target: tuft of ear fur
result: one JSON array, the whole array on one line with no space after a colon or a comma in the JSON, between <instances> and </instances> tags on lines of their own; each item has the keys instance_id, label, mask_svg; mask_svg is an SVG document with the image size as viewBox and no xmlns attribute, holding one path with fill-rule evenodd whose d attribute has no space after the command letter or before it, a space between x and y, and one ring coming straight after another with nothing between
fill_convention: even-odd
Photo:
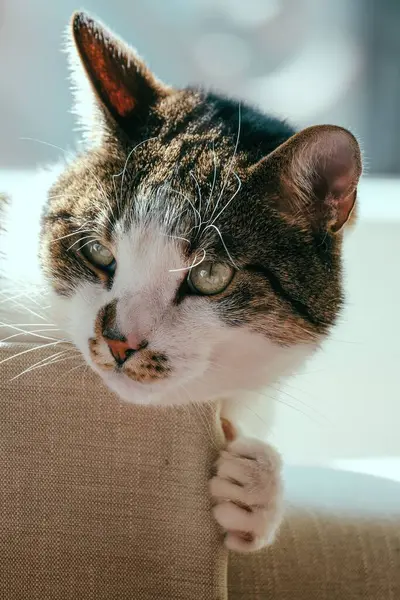
<instances>
[{"instance_id":1,"label":"tuft of ear fur","mask_svg":"<svg viewBox=\"0 0 400 600\"><path fill-rule=\"evenodd\" d=\"M307 128L292 137L250 169L250 175L256 178L259 186L266 188L277 210L287 217L291 222L320 231L327 230L333 233L339 232L351 217L356 200L357 186L362 170L361 152L357 141L349 131L340 127L331 125L321 125Z\"/></svg>"},{"instance_id":2,"label":"tuft of ear fur","mask_svg":"<svg viewBox=\"0 0 400 600\"><path fill-rule=\"evenodd\" d=\"M162 98L173 92L171 89L157 80L133 49L126 44L98 21L83 12L78 12L73 15L71 23L72 37L69 33L68 52L71 70L77 113L86 136L97 139L108 129L117 126L130 135L144 122L152 107Z\"/></svg>"}]
</instances>

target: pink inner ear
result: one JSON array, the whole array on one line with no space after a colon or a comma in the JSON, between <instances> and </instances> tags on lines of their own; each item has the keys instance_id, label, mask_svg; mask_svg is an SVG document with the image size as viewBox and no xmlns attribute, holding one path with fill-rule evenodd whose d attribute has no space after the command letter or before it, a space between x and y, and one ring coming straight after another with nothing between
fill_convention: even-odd
<instances>
[{"instance_id":1,"label":"pink inner ear","mask_svg":"<svg viewBox=\"0 0 400 600\"><path fill-rule=\"evenodd\" d=\"M129 90L119 80L117 75L114 71L110 60L107 55L107 41L94 38L90 32L81 30L81 48L86 55L88 64L95 78L99 83L104 92L108 102L119 116L124 117L131 113L135 106L135 100Z\"/></svg>"},{"instance_id":2,"label":"pink inner ear","mask_svg":"<svg viewBox=\"0 0 400 600\"><path fill-rule=\"evenodd\" d=\"M355 204L356 198L356 191L354 190L348 191L347 195L344 195L334 200L336 211L335 209L336 214L334 223L332 224L331 229L334 232L338 232L346 224L349 219Z\"/></svg>"},{"instance_id":3,"label":"pink inner ear","mask_svg":"<svg viewBox=\"0 0 400 600\"><path fill-rule=\"evenodd\" d=\"M347 148L338 161L331 164L331 171L328 176L330 179L330 193L328 199L328 203L333 207L334 215L334 221L331 225L331 230L338 233L348 220L350 216L354 206L356 198L356 188L359 176L356 172L356 164L355 159L351 152Z\"/></svg>"}]
</instances>

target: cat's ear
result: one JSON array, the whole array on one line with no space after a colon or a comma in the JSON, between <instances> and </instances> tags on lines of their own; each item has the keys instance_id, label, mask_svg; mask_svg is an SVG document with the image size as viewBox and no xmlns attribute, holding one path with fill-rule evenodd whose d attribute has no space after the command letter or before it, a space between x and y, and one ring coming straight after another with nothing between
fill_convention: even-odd
<instances>
[{"instance_id":1,"label":"cat's ear","mask_svg":"<svg viewBox=\"0 0 400 600\"><path fill-rule=\"evenodd\" d=\"M296 222L301 226L310 226L315 230L328 230L334 233L339 232L351 216L356 201L357 187L362 170L361 152L357 141L349 131L337 126L323 125L310 127L296 134L250 169L256 178L259 186L267 186L270 196L275 203L276 208L289 218L292 222Z\"/></svg>"},{"instance_id":2,"label":"cat's ear","mask_svg":"<svg viewBox=\"0 0 400 600\"><path fill-rule=\"evenodd\" d=\"M103 124L116 124L130 135L138 125L143 124L151 108L162 98L171 93L171 89L163 84L155 77L136 53L108 30L85 13L78 12L73 15L71 23L73 45L68 48L78 104L77 111L85 130L98 125L97 118L101 116ZM84 70L84 82L76 62L77 55ZM92 91L92 99L87 96L88 88L87 82ZM93 98L95 101L94 112L93 107Z\"/></svg>"}]
</instances>

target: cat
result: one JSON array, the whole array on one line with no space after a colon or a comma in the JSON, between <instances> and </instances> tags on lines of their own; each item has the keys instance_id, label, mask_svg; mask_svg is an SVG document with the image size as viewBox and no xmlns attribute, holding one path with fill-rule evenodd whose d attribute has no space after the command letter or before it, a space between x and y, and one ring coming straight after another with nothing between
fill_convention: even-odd
<instances>
[{"instance_id":1,"label":"cat","mask_svg":"<svg viewBox=\"0 0 400 600\"><path fill-rule=\"evenodd\" d=\"M225 532L225 545L232 550L250 552L271 543L280 524L282 511L281 459L275 450L263 442L240 433L240 397L258 391L297 370L317 349L333 327L343 304L341 257L343 231L352 216L362 164L358 143L350 132L338 126L320 125L297 132L287 123L243 103L196 87L176 90L157 79L134 50L85 13L79 12L72 17L70 56L84 147L51 185L41 217L40 264L51 294L54 317L108 387L126 402L165 405L222 400L222 422L227 440L210 483L214 517Z\"/></svg>"}]
</instances>

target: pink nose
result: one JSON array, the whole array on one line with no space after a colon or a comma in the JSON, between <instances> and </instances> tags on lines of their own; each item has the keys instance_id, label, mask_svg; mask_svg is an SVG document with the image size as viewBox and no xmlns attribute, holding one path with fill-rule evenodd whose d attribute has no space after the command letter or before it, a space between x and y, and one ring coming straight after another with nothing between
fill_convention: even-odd
<instances>
[{"instance_id":1,"label":"pink nose","mask_svg":"<svg viewBox=\"0 0 400 600\"><path fill-rule=\"evenodd\" d=\"M132 333L127 335L127 342L132 349L137 350L141 349L141 348L145 347L146 344L138 338L139 337Z\"/></svg>"},{"instance_id":2,"label":"pink nose","mask_svg":"<svg viewBox=\"0 0 400 600\"><path fill-rule=\"evenodd\" d=\"M117 363L121 365L131 356L140 348L138 347L135 348L130 345L128 341L118 339L114 339L108 338L104 336L104 339L108 346L112 355Z\"/></svg>"}]
</instances>

